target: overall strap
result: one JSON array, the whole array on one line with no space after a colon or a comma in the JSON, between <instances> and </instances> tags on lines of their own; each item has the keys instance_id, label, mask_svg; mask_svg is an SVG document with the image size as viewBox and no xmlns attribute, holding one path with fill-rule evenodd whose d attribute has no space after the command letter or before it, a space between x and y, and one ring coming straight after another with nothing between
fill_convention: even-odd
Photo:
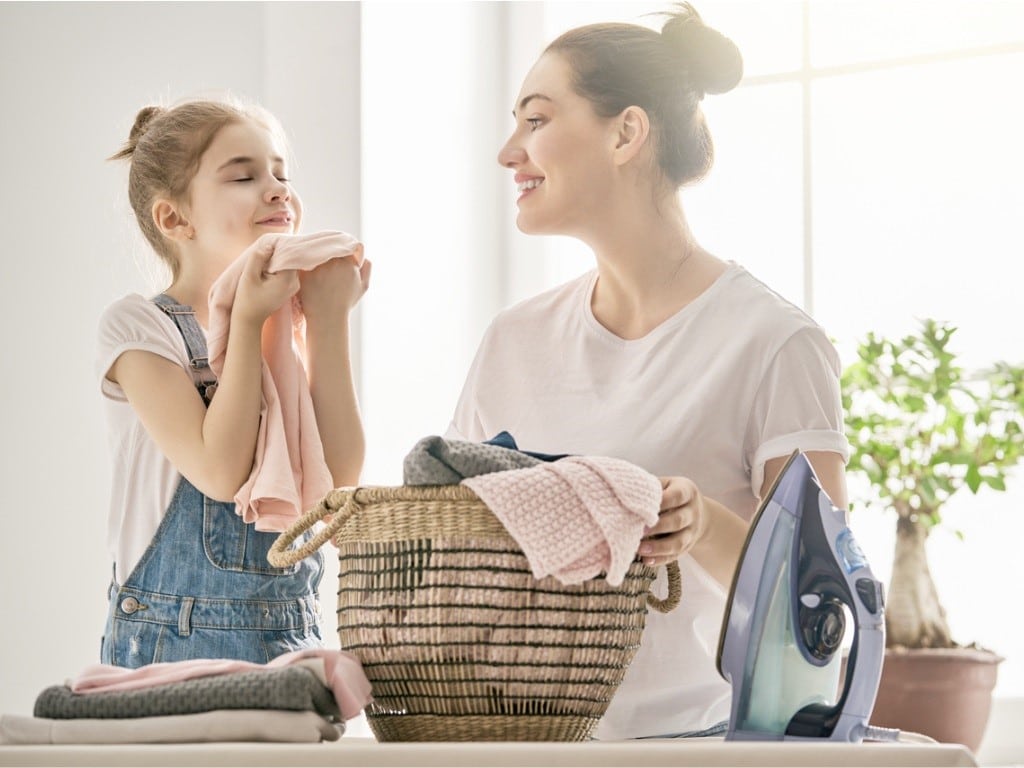
<instances>
[{"instance_id":1,"label":"overall strap","mask_svg":"<svg viewBox=\"0 0 1024 768\"><path fill-rule=\"evenodd\" d=\"M167 294L159 294L151 300L173 320L184 340L190 360L190 365L193 379L205 403L209 405L216 390L217 380L210 367L204 334L197 321L193 307L180 304Z\"/></svg>"}]
</instances>

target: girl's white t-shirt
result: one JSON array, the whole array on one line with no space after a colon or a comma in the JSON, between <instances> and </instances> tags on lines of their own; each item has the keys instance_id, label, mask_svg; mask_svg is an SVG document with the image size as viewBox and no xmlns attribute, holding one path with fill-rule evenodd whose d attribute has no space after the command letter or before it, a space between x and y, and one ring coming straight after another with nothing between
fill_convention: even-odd
<instances>
[{"instance_id":1,"label":"girl's white t-shirt","mask_svg":"<svg viewBox=\"0 0 1024 768\"><path fill-rule=\"evenodd\" d=\"M624 340L601 326L590 310L596 270L499 313L484 334L446 436L482 442L507 429L522 450L622 458L658 476L687 476L696 481L702 492L748 520L756 510L766 461L799 450L833 451L848 459L839 387L840 359L825 333L811 318L733 263L703 294L641 339ZM705 729L729 718L730 688L716 670L716 653L727 593L691 556L682 556L683 600L669 615L649 611L641 647L594 735L602 740L668 735ZM663 569L653 588L664 596L666 587Z\"/></svg>"},{"instance_id":2,"label":"girl's white t-shirt","mask_svg":"<svg viewBox=\"0 0 1024 768\"><path fill-rule=\"evenodd\" d=\"M119 356L128 350L142 350L159 355L190 371L189 356L183 339L175 323L151 301L137 294L131 294L115 302L106 309L99 322L96 371L100 384L108 430L108 442L112 458L112 478L107 530L108 549L115 563L115 580L122 585L151 542L180 482L181 475L152 439L126 398L121 387L107 379L106 375Z\"/></svg>"}]
</instances>

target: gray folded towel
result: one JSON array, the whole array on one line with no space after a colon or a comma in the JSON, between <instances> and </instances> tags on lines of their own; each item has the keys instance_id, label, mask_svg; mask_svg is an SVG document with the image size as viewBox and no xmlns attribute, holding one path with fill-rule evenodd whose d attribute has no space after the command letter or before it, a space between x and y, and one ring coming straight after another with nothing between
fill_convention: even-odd
<instances>
[{"instance_id":1,"label":"gray folded towel","mask_svg":"<svg viewBox=\"0 0 1024 768\"><path fill-rule=\"evenodd\" d=\"M190 714L225 709L262 709L314 711L326 717L337 718L341 716L333 694L312 671L301 667L287 667L279 669L216 675L160 685L138 690L77 694L66 686L52 686L41 692L35 701L34 716L38 718L59 719L92 718L96 719L145 717Z\"/></svg>"},{"instance_id":2,"label":"gray folded towel","mask_svg":"<svg viewBox=\"0 0 1024 768\"><path fill-rule=\"evenodd\" d=\"M460 483L464 478L504 471L528 468L539 464L540 460L520 451L490 444L455 440L446 440L439 436L430 436L419 440L403 461L404 484L410 486L451 485Z\"/></svg>"}]
</instances>

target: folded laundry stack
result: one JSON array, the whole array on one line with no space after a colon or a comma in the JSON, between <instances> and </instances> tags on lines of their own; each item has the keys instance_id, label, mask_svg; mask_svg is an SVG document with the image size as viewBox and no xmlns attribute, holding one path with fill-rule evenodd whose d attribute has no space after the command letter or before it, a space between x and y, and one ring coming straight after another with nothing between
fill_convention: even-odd
<instances>
[{"instance_id":1,"label":"folded laundry stack","mask_svg":"<svg viewBox=\"0 0 1024 768\"><path fill-rule=\"evenodd\" d=\"M70 683L48 687L37 696L33 717L5 715L0 718L0 743L164 743L230 741L316 742L337 740L343 731L345 721L359 714L370 699L370 686L357 659L347 652L317 649L287 653L264 665L236 661L207 659L151 664L134 670L95 664Z\"/></svg>"}]
</instances>

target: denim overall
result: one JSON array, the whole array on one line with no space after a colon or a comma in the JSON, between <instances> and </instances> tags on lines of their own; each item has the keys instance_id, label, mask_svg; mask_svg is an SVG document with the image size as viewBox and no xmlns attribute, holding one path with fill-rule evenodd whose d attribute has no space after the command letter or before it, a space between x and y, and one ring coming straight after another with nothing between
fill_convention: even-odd
<instances>
[{"instance_id":1,"label":"denim overall","mask_svg":"<svg viewBox=\"0 0 1024 768\"><path fill-rule=\"evenodd\" d=\"M153 663L202 658L222 658L264 663L287 651L322 646L317 589L324 569L321 552L285 569L270 566L266 556L277 535L258 531L235 513L234 503L209 499L182 477L154 538L124 584L110 583L108 615L101 648L101 662L131 668ZM176 323L185 341L197 386L207 405L217 384L208 365L205 338L192 309L162 294L153 300Z\"/></svg>"}]
</instances>

